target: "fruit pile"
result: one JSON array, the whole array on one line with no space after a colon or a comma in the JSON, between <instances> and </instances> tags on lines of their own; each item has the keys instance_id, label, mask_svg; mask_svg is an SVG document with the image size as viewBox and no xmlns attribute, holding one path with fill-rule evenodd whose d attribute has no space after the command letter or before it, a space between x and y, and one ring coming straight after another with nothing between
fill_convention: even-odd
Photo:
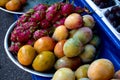
<instances>
[{"instance_id":1,"label":"fruit pile","mask_svg":"<svg viewBox=\"0 0 120 80\"><path fill-rule=\"evenodd\" d=\"M114 72L114 67L111 61L110 61L106 59L101 59L95 60L96 55L99 48L100 40L99 36L97 34L95 26L95 22L94 18L90 15L89 15L87 10L83 8L79 7L74 7L72 4L59 2L61 3L56 3L49 6L44 4L40 4L31 9L20 17L17 21L15 26L11 34L10 38L11 44L9 48L9 51L17 56L18 61L21 65L32 68L33 70L45 73L45 72L49 73L50 71L50 74L52 70L55 72L52 80L75 80L75 78L78 80L90 80L88 79L95 80L108 80L112 78L113 78ZM114 78L119 78L119 72L118 72L114 75L117 76Z\"/></svg>"},{"instance_id":2,"label":"fruit pile","mask_svg":"<svg viewBox=\"0 0 120 80\"><path fill-rule=\"evenodd\" d=\"M97 6L101 8L105 8L115 5L115 1L113 0L92 0Z\"/></svg>"},{"instance_id":3,"label":"fruit pile","mask_svg":"<svg viewBox=\"0 0 120 80\"><path fill-rule=\"evenodd\" d=\"M96 32L94 18L86 12L87 10L83 8L79 7L74 7L72 4L59 2L61 3L56 3L49 6L44 4L40 4L31 9L20 17L17 21L15 26L10 36L11 44L9 48L10 52L15 54L20 64L27 67L31 67L35 70L41 72L49 72L49 70L53 69L58 70L64 67L66 67L72 70L76 70L80 67L79 66L83 65L87 63L91 63L95 58L99 44L100 44L100 39Z\"/></svg>"},{"instance_id":4,"label":"fruit pile","mask_svg":"<svg viewBox=\"0 0 120 80\"><path fill-rule=\"evenodd\" d=\"M106 17L116 30L120 33L120 6L115 6L110 9L107 9L105 13L105 15Z\"/></svg>"},{"instance_id":5,"label":"fruit pile","mask_svg":"<svg viewBox=\"0 0 120 80\"><path fill-rule=\"evenodd\" d=\"M26 0L1 0L0 3L0 7L3 7L7 9L8 10L12 11L16 11L20 10L23 5L28 1Z\"/></svg>"},{"instance_id":6,"label":"fruit pile","mask_svg":"<svg viewBox=\"0 0 120 80\"><path fill-rule=\"evenodd\" d=\"M103 59L98 59L94 61L90 64L86 64L79 66L80 67L76 69L78 70L73 71L72 69L65 67L58 69L55 73L52 78L52 80L120 80L120 70L116 71L115 73L114 68L114 67L111 61L107 59L101 58Z\"/></svg>"}]
</instances>

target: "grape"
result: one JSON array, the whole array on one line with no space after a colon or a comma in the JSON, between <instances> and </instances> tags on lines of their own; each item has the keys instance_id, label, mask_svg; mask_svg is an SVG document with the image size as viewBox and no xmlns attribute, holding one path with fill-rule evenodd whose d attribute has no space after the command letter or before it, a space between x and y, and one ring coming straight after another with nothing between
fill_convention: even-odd
<instances>
[{"instance_id":1,"label":"grape","mask_svg":"<svg viewBox=\"0 0 120 80\"><path fill-rule=\"evenodd\" d=\"M120 7L119 6L115 6L111 8L111 12L114 13L115 13L120 10Z\"/></svg>"},{"instance_id":2,"label":"grape","mask_svg":"<svg viewBox=\"0 0 120 80\"><path fill-rule=\"evenodd\" d=\"M110 9L107 9L104 14L114 28L116 28L116 29L120 34L120 6L114 6Z\"/></svg>"},{"instance_id":3,"label":"grape","mask_svg":"<svg viewBox=\"0 0 120 80\"><path fill-rule=\"evenodd\" d=\"M114 16L115 15L111 13L110 15L109 13L108 20L111 22L115 20Z\"/></svg>"},{"instance_id":4,"label":"grape","mask_svg":"<svg viewBox=\"0 0 120 80\"><path fill-rule=\"evenodd\" d=\"M110 13L111 13L109 9L105 12L105 16L108 17Z\"/></svg>"},{"instance_id":5,"label":"grape","mask_svg":"<svg viewBox=\"0 0 120 80\"><path fill-rule=\"evenodd\" d=\"M95 4L101 8L105 8L115 5L115 4L114 0L92 0Z\"/></svg>"}]
</instances>

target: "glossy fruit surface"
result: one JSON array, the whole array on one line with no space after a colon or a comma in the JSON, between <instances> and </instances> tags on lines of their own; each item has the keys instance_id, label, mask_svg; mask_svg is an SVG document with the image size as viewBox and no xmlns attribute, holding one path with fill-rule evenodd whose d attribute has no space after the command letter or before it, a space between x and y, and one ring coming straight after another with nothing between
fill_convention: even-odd
<instances>
[{"instance_id":1,"label":"glossy fruit surface","mask_svg":"<svg viewBox=\"0 0 120 80\"><path fill-rule=\"evenodd\" d=\"M37 40L34 45L35 50L39 53L42 51L48 50L52 51L54 48L55 44L54 40L50 37L49 37L45 36L47 37L42 37Z\"/></svg>"},{"instance_id":2,"label":"glossy fruit surface","mask_svg":"<svg viewBox=\"0 0 120 80\"><path fill-rule=\"evenodd\" d=\"M51 69L53 66L55 62L55 57L53 53L54 52L48 51L42 51L41 53L37 55L32 64L32 66L34 69L34 70L43 72Z\"/></svg>"},{"instance_id":3,"label":"glossy fruit surface","mask_svg":"<svg viewBox=\"0 0 120 80\"><path fill-rule=\"evenodd\" d=\"M31 64L32 64L32 62L36 55L35 49L31 46L29 45L25 45L19 49L17 56L19 62L23 65L27 66Z\"/></svg>"},{"instance_id":4,"label":"glossy fruit surface","mask_svg":"<svg viewBox=\"0 0 120 80\"><path fill-rule=\"evenodd\" d=\"M62 40L57 43L56 44L54 48L54 53L56 57L60 58L64 56L63 48L64 44L66 41L67 40Z\"/></svg>"},{"instance_id":5,"label":"glossy fruit surface","mask_svg":"<svg viewBox=\"0 0 120 80\"><path fill-rule=\"evenodd\" d=\"M107 59L99 59L94 61L93 61L91 65L89 66L88 71L88 77L92 80L109 80L113 77L114 73L114 67L111 61ZM104 73L104 74L103 75L103 73Z\"/></svg>"},{"instance_id":6,"label":"glossy fruit surface","mask_svg":"<svg viewBox=\"0 0 120 80\"><path fill-rule=\"evenodd\" d=\"M71 14L65 19L65 23L64 23L67 28L70 29L74 29L82 27L83 23L83 20L81 15L77 13L73 13Z\"/></svg>"}]
</instances>

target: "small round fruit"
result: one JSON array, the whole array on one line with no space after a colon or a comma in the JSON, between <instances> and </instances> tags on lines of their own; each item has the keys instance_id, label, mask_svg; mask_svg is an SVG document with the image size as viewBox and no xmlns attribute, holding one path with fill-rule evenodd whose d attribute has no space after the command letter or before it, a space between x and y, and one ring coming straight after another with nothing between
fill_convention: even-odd
<instances>
[{"instance_id":1,"label":"small round fruit","mask_svg":"<svg viewBox=\"0 0 120 80\"><path fill-rule=\"evenodd\" d=\"M75 75L73 71L69 68L61 68L57 70L53 76L52 80L75 80Z\"/></svg>"},{"instance_id":2,"label":"small round fruit","mask_svg":"<svg viewBox=\"0 0 120 80\"><path fill-rule=\"evenodd\" d=\"M90 15L84 15L83 18L84 26L88 27L92 29L95 25L95 23L94 18Z\"/></svg>"},{"instance_id":3,"label":"small round fruit","mask_svg":"<svg viewBox=\"0 0 120 80\"><path fill-rule=\"evenodd\" d=\"M16 11L20 9L21 5L20 1L18 0L12 0L8 2L7 2L5 6L7 10L14 11Z\"/></svg>"},{"instance_id":4,"label":"small round fruit","mask_svg":"<svg viewBox=\"0 0 120 80\"><path fill-rule=\"evenodd\" d=\"M60 58L64 56L63 47L66 40L62 40L60 41L56 44L54 49L54 53L57 58Z\"/></svg>"},{"instance_id":5,"label":"small round fruit","mask_svg":"<svg viewBox=\"0 0 120 80\"><path fill-rule=\"evenodd\" d=\"M17 57L19 62L23 65L27 66L31 64L32 64L32 62L36 55L35 49L30 45L25 45L21 47L18 52Z\"/></svg>"},{"instance_id":6,"label":"small round fruit","mask_svg":"<svg viewBox=\"0 0 120 80\"><path fill-rule=\"evenodd\" d=\"M88 67L89 69L89 64L86 64L81 66L75 71L75 75L77 79L88 77L87 75Z\"/></svg>"},{"instance_id":7,"label":"small round fruit","mask_svg":"<svg viewBox=\"0 0 120 80\"><path fill-rule=\"evenodd\" d=\"M83 23L83 19L81 15L77 13L73 13L71 14L66 18L64 23L67 28L70 29L74 29L82 27Z\"/></svg>"},{"instance_id":8,"label":"small round fruit","mask_svg":"<svg viewBox=\"0 0 120 80\"><path fill-rule=\"evenodd\" d=\"M93 33L91 29L87 27L81 27L83 28L79 28L75 33L73 36L73 38L75 38L79 39L82 43L82 44L86 44L87 43L92 39Z\"/></svg>"},{"instance_id":9,"label":"small round fruit","mask_svg":"<svg viewBox=\"0 0 120 80\"><path fill-rule=\"evenodd\" d=\"M21 4L25 4L27 1L28 0L20 0Z\"/></svg>"},{"instance_id":10,"label":"small round fruit","mask_svg":"<svg viewBox=\"0 0 120 80\"><path fill-rule=\"evenodd\" d=\"M111 61L107 59L100 59L93 61L89 67L88 70L88 76L90 80L109 80L113 77L114 73L114 67Z\"/></svg>"},{"instance_id":11,"label":"small round fruit","mask_svg":"<svg viewBox=\"0 0 120 80\"><path fill-rule=\"evenodd\" d=\"M5 4L9 1L11 0L0 0L0 5L1 7L5 7Z\"/></svg>"},{"instance_id":12,"label":"small round fruit","mask_svg":"<svg viewBox=\"0 0 120 80\"><path fill-rule=\"evenodd\" d=\"M54 52L48 51L42 51L41 53L37 55L32 64L32 66L34 70L43 72L51 69L54 65L55 61L55 57L53 53Z\"/></svg>"},{"instance_id":13,"label":"small round fruit","mask_svg":"<svg viewBox=\"0 0 120 80\"><path fill-rule=\"evenodd\" d=\"M115 72L114 77L114 78L119 79L120 79L120 70L119 70Z\"/></svg>"},{"instance_id":14,"label":"small round fruit","mask_svg":"<svg viewBox=\"0 0 120 80\"><path fill-rule=\"evenodd\" d=\"M68 36L68 32L67 28L63 25L61 25L57 27L54 32L52 38L56 40L57 41L63 40L67 38Z\"/></svg>"},{"instance_id":15,"label":"small round fruit","mask_svg":"<svg viewBox=\"0 0 120 80\"><path fill-rule=\"evenodd\" d=\"M34 46L35 50L39 53L42 51L48 51L46 50L50 51L54 50L55 42L51 37L45 36L46 37L42 37L37 40L34 44Z\"/></svg>"}]
</instances>

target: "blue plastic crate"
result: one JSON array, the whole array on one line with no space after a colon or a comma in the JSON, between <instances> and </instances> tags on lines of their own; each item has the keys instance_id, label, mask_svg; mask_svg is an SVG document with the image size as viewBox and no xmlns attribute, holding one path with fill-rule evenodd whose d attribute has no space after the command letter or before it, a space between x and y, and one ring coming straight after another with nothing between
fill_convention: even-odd
<instances>
[{"instance_id":1,"label":"blue plastic crate","mask_svg":"<svg viewBox=\"0 0 120 80\"><path fill-rule=\"evenodd\" d=\"M100 36L101 40L100 50L99 51L97 59L98 58L105 58L110 60L110 62L111 60L115 68L115 72L116 71L120 69L120 62L119 57L120 59L120 52L119 54L120 50L120 42L115 36L112 32L106 25L102 20L101 17L96 14L93 9L89 6L87 2L84 1L86 0L74 0L74 5L77 6L87 7L92 13L91 15L93 16L96 22L98 35ZM48 77L43 77L32 74L32 80L49 80L52 78ZM71 2L72 2L72 0L68 0ZM16 18L16 15L15 16Z\"/></svg>"}]
</instances>

